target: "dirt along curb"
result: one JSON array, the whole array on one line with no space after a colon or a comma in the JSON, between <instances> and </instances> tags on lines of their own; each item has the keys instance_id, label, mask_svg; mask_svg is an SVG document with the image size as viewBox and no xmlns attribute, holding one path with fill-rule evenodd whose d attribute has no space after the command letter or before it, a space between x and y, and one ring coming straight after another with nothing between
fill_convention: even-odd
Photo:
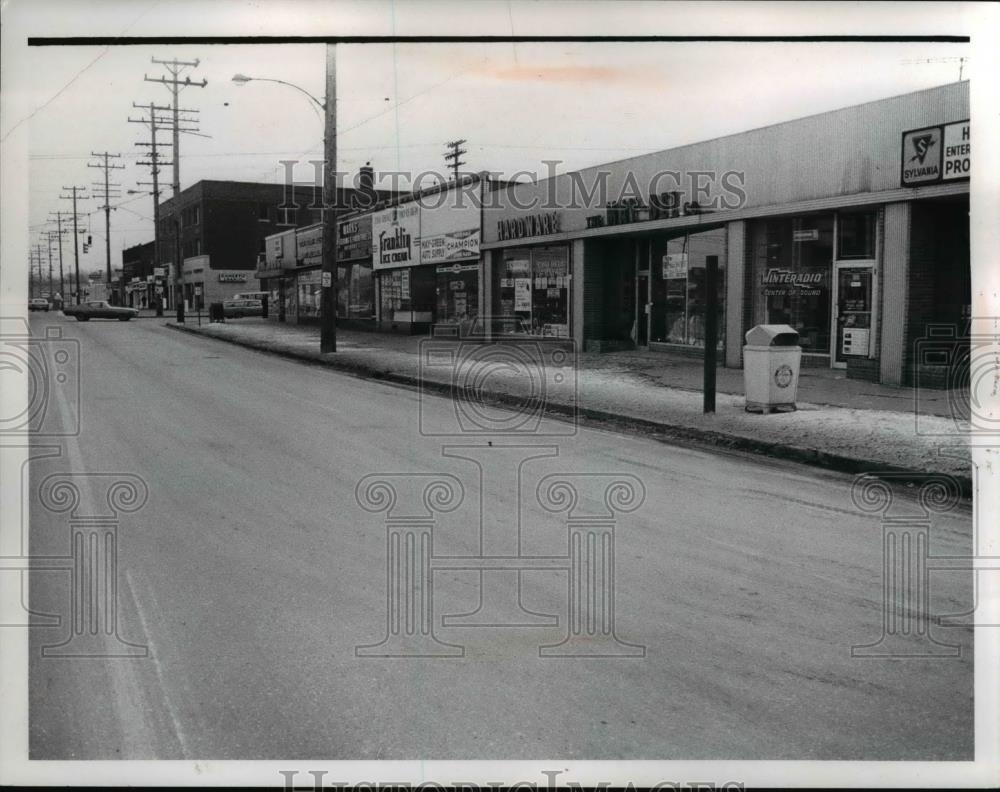
<instances>
[{"instance_id":1,"label":"dirt along curb","mask_svg":"<svg viewBox=\"0 0 1000 792\"><path fill-rule=\"evenodd\" d=\"M549 402L543 406L544 415L553 418L576 418L586 424L669 442L705 449L745 453L791 461L851 475L891 475L894 483L901 484L923 482L929 474L947 476L956 480L965 499L972 496L972 475L920 470L833 453L816 448L753 438L689 426L618 414L592 408ZM456 396L456 388L451 384L377 369L350 359L325 357L320 353L307 353L246 339L227 337L172 323L164 323L165 327L178 331L305 363L326 367L361 378L431 391L447 396ZM497 391L483 392L468 395L481 403L502 407L521 407L524 399L517 395Z\"/></svg>"}]
</instances>

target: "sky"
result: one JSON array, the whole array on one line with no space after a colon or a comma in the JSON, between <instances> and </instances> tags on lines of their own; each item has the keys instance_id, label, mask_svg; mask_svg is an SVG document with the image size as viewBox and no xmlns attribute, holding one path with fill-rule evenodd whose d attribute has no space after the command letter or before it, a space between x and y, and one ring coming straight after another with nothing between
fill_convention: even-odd
<instances>
[{"instance_id":1,"label":"sky","mask_svg":"<svg viewBox=\"0 0 1000 792\"><path fill-rule=\"evenodd\" d=\"M522 170L546 175L544 160L560 160L559 171L572 170L957 81L960 57L970 56L968 44L884 43L615 43L342 44L337 47L338 168L352 174L367 161L380 170L444 170L445 142L465 138L465 169L499 171L508 177ZM312 178L308 160L322 157L323 124L319 111L306 96L285 85L256 81L240 86L230 80L237 73L292 82L318 98L324 99L324 44L207 45L189 46L69 46L28 48L29 134L29 219L34 243L51 212L71 210L62 187L87 186L103 177L91 152L108 151L122 155L112 180L122 185L111 217L112 264L120 266L122 248L152 240L152 196L125 192L150 179L148 168L137 164L148 152L134 143L148 139L147 127L127 121L142 115L131 103L170 103L167 87L143 79L167 73L150 58L200 61L184 74L209 85L182 91L181 106L199 110L200 136L184 135L181 141L181 188L203 179L276 182L284 178L279 160L299 159L298 179ZM81 261L81 272L104 267L104 218L91 199L82 203L95 244ZM518 30L520 7L510 7L509 21ZM964 79L975 73L972 59L964 64ZM169 185L169 167L160 176Z\"/></svg>"}]
</instances>

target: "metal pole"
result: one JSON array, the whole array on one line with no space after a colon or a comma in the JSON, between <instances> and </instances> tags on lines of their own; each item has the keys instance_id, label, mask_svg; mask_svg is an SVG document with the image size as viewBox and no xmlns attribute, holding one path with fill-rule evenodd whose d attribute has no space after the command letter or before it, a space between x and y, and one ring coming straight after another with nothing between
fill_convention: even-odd
<instances>
[{"instance_id":1,"label":"metal pole","mask_svg":"<svg viewBox=\"0 0 1000 792\"><path fill-rule=\"evenodd\" d=\"M704 362L703 413L714 413L716 406L716 373L718 324L718 256L706 256L706 294L705 317L705 345Z\"/></svg>"},{"instance_id":2,"label":"metal pole","mask_svg":"<svg viewBox=\"0 0 1000 792\"><path fill-rule=\"evenodd\" d=\"M176 272L175 283L176 322L180 323L185 323L185 309L183 288L182 267L180 260L181 247L180 240L180 230L179 223L176 212L173 217L174 235L174 255ZM176 193L174 200L176 205L177 200Z\"/></svg>"},{"instance_id":3,"label":"metal pole","mask_svg":"<svg viewBox=\"0 0 1000 792\"><path fill-rule=\"evenodd\" d=\"M326 87L324 143L325 169L323 188L323 260L321 280L321 353L331 353L336 351L337 272L337 260L336 239L337 234L336 135L336 44L326 44Z\"/></svg>"}]
</instances>

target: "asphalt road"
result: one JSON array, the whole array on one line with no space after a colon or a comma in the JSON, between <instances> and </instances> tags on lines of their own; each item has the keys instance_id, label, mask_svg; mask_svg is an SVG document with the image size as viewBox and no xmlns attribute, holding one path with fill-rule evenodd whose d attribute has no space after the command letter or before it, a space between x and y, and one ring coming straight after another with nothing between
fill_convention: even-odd
<instances>
[{"instance_id":1,"label":"asphalt road","mask_svg":"<svg viewBox=\"0 0 1000 792\"><path fill-rule=\"evenodd\" d=\"M39 612L63 615L62 625L31 630L30 747L32 759L398 759L629 758L642 759L971 759L973 751L972 629L934 627L933 635L962 649L959 658L852 658L851 645L877 642L882 630L882 533L877 517L861 514L851 500L851 478L788 464L671 446L652 439L581 427L575 436L522 441L550 449L482 449L481 437L443 439L419 435L419 394L171 331L155 320L77 323L52 315L31 318L36 333L53 323L81 344L80 436L35 443L58 448L31 463L31 551L34 556L67 556L72 520L107 511L105 473L133 474L148 486L148 500L137 512L118 512L117 635L90 640L96 655L147 647L146 657L52 657L40 651L67 639L73 600L65 570L32 572L30 605ZM477 617L441 622L442 617L476 610L481 572L449 568L448 557L521 554L559 559L568 555L565 517L538 506L538 481L553 472L578 475L578 515L599 515L606 474L630 474L642 482L646 497L639 510L616 516L615 632L634 657L540 657L538 646L561 644L568 630L569 577L564 564L522 572L520 602L526 612L550 614L537 626L495 626L510 615L489 610L490 593ZM380 643L386 635L387 542L384 515L359 508L355 485L368 474L394 474L398 496L392 516L420 514L417 473L452 474L464 488L457 509L437 515L433 536L433 619L440 644L465 647L461 657L359 657L355 647ZM971 510L963 505L932 523L931 553L967 555L971 536ZM960 613L971 606L969 573L931 573L930 602L933 613ZM83 494L75 512L58 511L37 495L42 482L52 473L74 474ZM518 572L484 572L484 587L510 608ZM73 425L76 401L55 387L47 418ZM424 400L425 418L442 425L454 420L454 405L437 396ZM911 635L899 645L920 650L926 643Z\"/></svg>"}]
</instances>

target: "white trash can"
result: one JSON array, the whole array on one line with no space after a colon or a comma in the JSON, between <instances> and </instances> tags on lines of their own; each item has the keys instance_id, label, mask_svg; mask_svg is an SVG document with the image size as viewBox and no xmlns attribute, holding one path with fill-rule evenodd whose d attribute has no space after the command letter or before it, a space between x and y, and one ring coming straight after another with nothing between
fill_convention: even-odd
<instances>
[{"instance_id":1,"label":"white trash can","mask_svg":"<svg viewBox=\"0 0 1000 792\"><path fill-rule=\"evenodd\" d=\"M798 344L800 335L789 325L757 325L745 334L746 344L743 348L743 362L746 403L745 410L767 414L777 409L796 409L796 397L801 361L801 348Z\"/></svg>"}]
</instances>

